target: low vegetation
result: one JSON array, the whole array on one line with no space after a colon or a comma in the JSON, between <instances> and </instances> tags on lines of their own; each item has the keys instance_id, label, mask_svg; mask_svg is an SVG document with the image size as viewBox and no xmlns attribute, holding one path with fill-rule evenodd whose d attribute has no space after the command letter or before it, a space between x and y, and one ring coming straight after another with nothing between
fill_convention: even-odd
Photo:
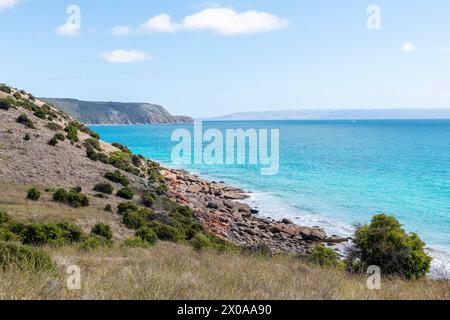
<instances>
[{"instance_id":1,"label":"low vegetation","mask_svg":"<svg viewBox=\"0 0 450 320\"><path fill-rule=\"evenodd\" d=\"M109 180L113 182L121 184L124 186L128 186L129 184L129 180L126 176L122 174L120 170L117 170L113 172L107 172L104 177Z\"/></svg>"},{"instance_id":2,"label":"low vegetation","mask_svg":"<svg viewBox=\"0 0 450 320\"><path fill-rule=\"evenodd\" d=\"M27 199L34 201L38 201L41 196L41 192L37 189L33 187L29 189L28 188L27 195Z\"/></svg>"},{"instance_id":3,"label":"low vegetation","mask_svg":"<svg viewBox=\"0 0 450 320\"><path fill-rule=\"evenodd\" d=\"M127 186L120 189L118 190L116 195L121 198L129 200L133 199L134 195L133 191Z\"/></svg>"},{"instance_id":4,"label":"low vegetation","mask_svg":"<svg viewBox=\"0 0 450 320\"><path fill-rule=\"evenodd\" d=\"M89 201L88 197L75 188L71 189L67 191L61 188L56 190L53 194L53 199L54 201L67 204L75 208L84 207L88 206L89 205Z\"/></svg>"},{"instance_id":5,"label":"low vegetation","mask_svg":"<svg viewBox=\"0 0 450 320\"><path fill-rule=\"evenodd\" d=\"M95 185L94 190L94 191L106 194L112 194L114 190L113 186L109 183L105 182L103 183L99 183Z\"/></svg>"},{"instance_id":6,"label":"low vegetation","mask_svg":"<svg viewBox=\"0 0 450 320\"><path fill-rule=\"evenodd\" d=\"M22 124L25 125L26 128L34 129L35 127L35 125L33 121L25 114L22 114L17 118L17 122Z\"/></svg>"}]
</instances>

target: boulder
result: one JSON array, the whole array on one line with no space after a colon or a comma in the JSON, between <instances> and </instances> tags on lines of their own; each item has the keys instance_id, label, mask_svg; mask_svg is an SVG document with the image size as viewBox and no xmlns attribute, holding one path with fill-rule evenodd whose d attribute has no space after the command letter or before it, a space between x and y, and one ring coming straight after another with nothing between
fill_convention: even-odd
<instances>
[{"instance_id":1,"label":"boulder","mask_svg":"<svg viewBox=\"0 0 450 320\"><path fill-rule=\"evenodd\" d=\"M202 191L202 187L196 184L193 184L189 186L186 190L186 192L191 193L200 193L198 192Z\"/></svg>"},{"instance_id":2,"label":"boulder","mask_svg":"<svg viewBox=\"0 0 450 320\"><path fill-rule=\"evenodd\" d=\"M214 209L219 210L223 209L224 205L222 201L220 200L212 200L214 201L209 201L207 205L208 208L210 208Z\"/></svg>"}]
</instances>

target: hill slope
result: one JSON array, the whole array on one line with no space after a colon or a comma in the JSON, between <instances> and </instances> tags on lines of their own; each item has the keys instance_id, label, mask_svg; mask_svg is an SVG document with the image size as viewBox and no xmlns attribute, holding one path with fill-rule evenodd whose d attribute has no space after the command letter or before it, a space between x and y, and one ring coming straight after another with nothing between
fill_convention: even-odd
<instances>
[{"instance_id":1,"label":"hill slope","mask_svg":"<svg viewBox=\"0 0 450 320\"><path fill-rule=\"evenodd\" d=\"M173 116L163 107L158 105L143 103L100 102L82 101L74 99L46 98L40 99L54 105L60 110L70 115L83 123L92 124L154 124L187 123L192 123L193 119L186 116Z\"/></svg>"}]
</instances>

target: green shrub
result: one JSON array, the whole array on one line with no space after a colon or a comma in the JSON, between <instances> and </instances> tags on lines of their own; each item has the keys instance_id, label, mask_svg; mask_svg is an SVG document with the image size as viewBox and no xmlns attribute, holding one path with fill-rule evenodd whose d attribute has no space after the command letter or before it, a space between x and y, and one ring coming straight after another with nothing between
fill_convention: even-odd
<instances>
[{"instance_id":1,"label":"green shrub","mask_svg":"<svg viewBox=\"0 0 450 320\"><path fill-rule=\"evenodd\" d=\"M41 192L37 189L33 187L33 188L28 189L27 194L27 199L35 201L39 200L40 196L41 196Z\"/></svg>"},{"instance_id":2,"label":"green shrub","mask_svg":"<svg viewBox=\"0 0 450 320\"><path fill-rule=\"evenodd\" d=\"M33 223L20 226L19 235L23 243L38 246L46 245L50 244L55 245L59 245L68 244L81 241L83 234L80 228L70 223L42 224Z\"/></svg>"},{"instance_id":3,"label":"green shrub","mask_svg":"<svg viewBox=\"0 0 450 320\"><path fill-rule=\"evenodd\" d=\"M197 233L190 241L191 244L196 251L200 251L203 250L203 249L211 246L211 243L207 236L201 233Z\"/></svg>"},{"instance_id":4,"label":"green shrub","mask_svg":"<svg viewBox=\"0 0 450 320\"><path fill-rule=\"evenodd\" d=\"M330 267L337 267L341 265L342 264L337 254L334 250L330 248L326 248L326 247L320 244L318 244L314 248L310 258L312 262L321 266Z\"/></svg>"},{"instance_id":5,"label":"green shrub","mask_svg":"<svg viewBox=\"0 0 450 320\"><path fill-rule=\"evenodd\" d=\"M103 153L97 153L98 162L99 161L103 163L108 164L109 164L109 156L107 154Z\"/></svg>"},{"instance_id":6,"label":"green shrub","mask_svg":"<svg viewBox=\"0 0 450 320\"><path fill-rule=\"evenodd\" d=\"M11 88L3 84L0 84L0 91L4 92L8 94L11 94Z\"/></svg>"},{"instance_id":7,"label":"green shrub","mask_svg":"<svg viewBox=\"0 0 450 320\"><path fill-rule=\"evenodd\" d=\"M158 239L165 241L179 242L185 238L179 229L176 228L172 226L160 224L155 227L155 231L158 237Z\"/></svg>"},{"instance_id":8,"label":"green shrub","mask_svg":"<svg viewBox=\"0 0 450 320\"><path fill-rule=\"evenodd\" d=\"M41 249L15 243L9 242L0 242L0 268L4 270L7 269L13 269L17 268L22 270L26 270L30 269L36 271L38 271L54 269L55 267L50 257Z\"/></svg>"},{"instance_id":9,"label":"green shrub","mask_svg":"<svg viewBox=\"0 0 450 320\"><path fill-rule=\"evenodd\" d=\"M110 164L114 166L119 169L126 170L131 166L131 160L129 155L121 151L117 151L112 153L111 152L109 159Z\"/></svg>"},{"instance_id":10,"label":"green shrub","mask_svg":"<svg viewBox=\"0 0 450 320\"><path fill-rule=\"evenodd\" d=\"M33 114L37 117L41 119L45 119L44 120L47 118L47 114L42 108L38 108Z\"/></svg>"},{"instance_id":11,"label":"green shrub","mask_svg":"<svg viewBox=\"0 0 450 320\"><path fill-rule=\"evenodd\" d=\"M31 138L30 134L26 133L24 136L23 140L27 141L31 140Z\"/></svg>"},{"instance_id":12,"label":"green shrub","mask_svg":"<svg viewBox=\"0 0 450 320\"><path fill-rule=\"evenodd\" d=\"M125 187L117 191L116 195L119 197L130 200L133 199L134 194L132 190L128 187Z\"/></svg>"},{"instance_id":13,"label":"green shrub","mask_svg":"<svg viewBox=\"0 0 450 320\"><path fill-rule=\"evenodd\" d=\"M35 128L34 123L26 114L22 114L17 118L17 122L22 124L25 125L26 128L31 128L31 129Z\"/></svg>"},{"instance_id":14,"label":"green shrub","mask_svg":"<svg viewBox=\"0 0 450 320\"><path fill-rule=\"evenodd\" d=\"M109 204L107 204L104 208L103 210L106 212L112 212L112 206Z\"/></svg>"},{"instance_id":15,"label":"green shrub","mask_svg":"<svg viewBox=\"0 0 450 320\"><path fill-rule=\"evenodd\" d=\"M136 232L136 236L140 238L145 241L151 245L153 245L156 243L158 238L155 232L151 229L147 227L140 227Z\"/></svg>"},{"instance_id":16,"label":"green shrub","mask_svg":"<svg viewBox=\"0 0 450 320\"><path fill-rule=\"evenodd\" d=\"M28 96L31 101L35 101L36 100L34 96L32 94L28 94Z\"/></svg>"},{"instance_id":17,"label":"green shrub","mask_svg":"<svg viewBox=\"0 0 450 320\"><path fill-rule=\"evenodd\" d=\"M132 202L123 202L119 204L117 208L118 208L118 212L119 214L123 214L128 210L134 211L138 211L139 209L139 207L135 204Z\"/></svg>"},{"instance_id":18,"label":"green shrub","mask_svg":"<svg viewBox=\"0 0 450 320\"><path fill-rule=\"evenodd\" d=\"M9 110L14 104L14 100L9 97L5 97L7 98L1 98L0 101L0 110Z\"/></svg>"},{"instance_id":19,"label":"green shrub","mask_svg":"<svg viewBox=\"0 0 450 320\"><path fill-rule=\"evenodd\" d=\"M115 143L117 142L113 143L112 144L112 145L128 155L131 156L132 154L131 150L129 149L125 146L119 143Z\"/></svg>"},{"instance_id":20,"label":"green shrub","mask_svg":"<svg viewBox=\"0 0 450 320\"><path fill-rule=\"evenodd\" d=\"M58 144L59 140L57 138L53 137L53 138L49 140L48 144L52 146L56 146Z\"/></svg>"},{"instance_id":21,"label":"green shrub","mask_svg":"<svg viewBox=\"0 0 450 320\"><path fill-rule=\"evenodd\" d=\"M99 183L95 185L94 190L94 191L103 193L108 194L112 194L114 190L113 186L109 183L105 182L106 183Z\"/></svg>"},{"instance_id":22,"label":"green shrub","mask_svg":"<svg viewBox=\"0 0 450 320\"><path fill-rule=\"evenodd\" d=\"M125 247L136 248L147 248L151 246L148 242L139 237L134 237L127 239L123 242L123 246Z\"/></svg>"},{"instance_id":23,"label":"green shrub","mask_svg":"<svg viewBox=\"0 0 450 320\"><path fill-rule=\"evenodd\" d=\"M155 192L159 195L163 195L167 194L168 190L168 189L167 185L163 184L161 184L156 188Z\"/></svg>"},{"instance_id":24,"label":"green shrub","mask_svg":"<svg viewBox=\"0 0 450 320\"><path fill-rule=\"evenodd\" d=\"M22 97L20 93L21 92L15 92L13 95L13 97L17 99L21 99Z\"/></svg>"},{"instance_id":25,"label":"green shrub","mask_svg":"<svg viewBox=\"0 0 450 320\"><path fill-rule=\"evenodd\" d=\"M0 227L0 241L19 241L20 239L17 234L16 234L12 232L6 228Z\"/></svg>"},{"instance_id":26,"label":"green shrub","mask_svg":"<svg viewBox=\"0 0 450 320\"><path fill-rule=\"evenodd\" d=\"M84 144L86 148L90 148L94 149L98 151L102 151L101 146L100 148L100 143L98 139L90 138L89 138L84 141Z\"/></svg>"},{"instance_id":27,"label":"green shrub","mask_svg":"<svg viewBox=\"0 0 450 320\"><path fill-rule=\"evenodd\" d=\"M113 182L122 184L123 186L127 186L129 185L129 181L127 177L120 172L120 170L117 170L113 172L107 172L104 177L109 180Z\"/></svg>"},{"instance_id":28,"label":"green shrub","mask_svg":"<svg viewBox=\"0 0 450 320\"><path fill-rule=\"evenodd\" d=\"M147 225L147 214L145 211L141 210L133 211L135 210L126 210L123 214L123 223L128 227L136 230Z\"/></svg>"},{"instance_id":29,"label":"green shrub","mask_svg":"<svg viewBox=\"0 0 450 320\"><path fill-rule=\"evenodd\" d=\"M110 226L105 224L99 223L94 226L91 231L92 234L97 235L104 238L108 240L111 240L113 235L112 230Z\"/></svg>"},{"instance_id":30,"label":"green shrub","mask_svg":"<svg viewBox=\"0 0 450 320\"><path fill-rule=\"evenodd\" d=\"M73 142L77 142L79 141L78 134L78 130L76 126L72 123L68 124L70 125L67 125L65 129L64 129L67 134L67 139Z\"/></svg>"},{"instance_id":31,"label":"green shrub","mask_svg":"<svg viewBox=\"0 0 450 320\"><path fill-rule=\"evenodd\" d=\"M80 190L82 188L75 188L68 191L65 190L60 188L61 189L57 189L53 195L53 200L56 202L65 203L75 208L81 207L85 207L89 205L89 200L86 195L82 194Z\"/></svg>"},{"instance_id":32,"label":"green shrub","mask_svg":"<svg viewBox=\"0 0 450 320\"><path fill-rule=\"evenodd\" d=\"M65 137L64 134L60 133L55 133L54 136L54 138L60 141L65 141Z\"/></svg>"},{"instance_id":33,"label":"green shrub","mask_svg":"<svg viewBox=\"0 0 450 320\"><path fill-rule=\"evenodd\" d=\"M111 246L111 242L108 240L102 237L94 235L90 235L83 240L80 245L81 248L87 251L93 250L97 249L101 247L107 247Z\"/></svg>"},{"instance_id":34,"label":"green shrub","mask_svg":"<svg viewBox=\"0 0 450 320\"><path fill-rule=\"evenodd\" d=\"M401 276L410 279L424 277L429 271L432 258L424 252L425 244L416 233L407 234L395 217L380 214L373 217L370 224L358 227L355 233L353 248L350 249L347 259L347 268L351 271L355 269L355 265L359 265L359 269L365 269L371 265L375 265L381 268L383 274Z\"/></svg>"},{"instance_id":35,"label":"green shrub","mask_svg":"<svg viewBox=\"0 0 450 320\"><path fill-rule=\"evenodd\" d=\"M53 193L53 201L57 202L61 202L63 203L67 202L68 196L67 190L60 188Z\"/></svg>"},{"instance_id":36,"label":"green shrub","mask_svg":"<svg viewBox=\"0 0 450 320\"><path fill-rule=\"evenodd\" d=\"M143 205L150 208L151 207L152 207L155 201L155 197L153 195L149 194L144 194L142 197L142 201Z\"/></svg>"},{"instance_id":37,"label":"green shrub","mask_svg":"<svg viewBox=\"0 0 450 320\"><path fill-rule=\"evenodd\" d=\"M12 220L10 216L5 212L0 211L0 225L2 225L8 223Z\"/></svg>"}]
</instances>

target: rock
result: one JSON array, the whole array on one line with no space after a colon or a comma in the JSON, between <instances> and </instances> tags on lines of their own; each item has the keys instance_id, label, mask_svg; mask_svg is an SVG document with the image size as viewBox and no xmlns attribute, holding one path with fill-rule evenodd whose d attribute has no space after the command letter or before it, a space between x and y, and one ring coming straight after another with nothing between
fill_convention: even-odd
<instances>
[{"instance_id":1,"label":"rock","mask_svg":"<svg viewBox=\"0 0 450 320\"><path fill-rule=\"evenodd\" d=\"M325 240L326 243L335 244L346 242L348 241L348 238L342 238L335 235L332 235L334 236L328 237Z\"/></svg>"},{"instance_id":2,"label":"rock","mask_svg":"<svg viewBox=\"0 0 450 320\"><path fill-rule=\"evenodd\" d=\"M282 219L281 223L288 225L290 225L294 224L292 221L286 218Z\"/></svg>"},{"instance_id":3,"label":"rock","mask_svg":"<svg viewBox=\"0 0 450 320\"><path fill-rule=\"evenodd\" d=\"M243 194L242 194L234 192L225 192L223 196L227 199L236 200L242 200L248 198Z\"/></svg>"},{"instance_id":4,"label":"rock","mask_svg":"<svg viewBox=\"0 0 450 320\"><path fill-rule=\"evenodd\" d=\"M224 206L223 202L220 200L212 200L214 201L209 201L207 205L208 208L216 209L219 210L223 208Z\"/></svg>"},{"instance_id":5,"label":"rock","mask_svg":"<svg viewBox=\"0 0 450 320\"><path fill-rule=\"evenodd\" d=\"M306 240L310 240L317 241L317 240L322 241L326 239L326 234L322 229L306 227L300 227L299 230L300 235Z\"/></svg>"},{"instance_id":6,"label":"rock","mask_svg":"<svg viewBox=\"0 0 450 320\"><path fill-rule=\"evenodd\" d=\"M192 184L194 185L190 185L186 190L186 192L191 193L198 193L203 190L202 189L201 186L200 186L196 184Z\"/></svg>"},{"instance_id":7,"label":"rock","mask_svg":"<svg viewBox=\"0 0 450 320\"><path fill-rule=\"evenodd\" d=\"M176 181L177 179L177 178L176 174L172 173L169 171L165 170L161 170L161 175L167 180L172 181Z\"/></svg>"}]
</instances>

